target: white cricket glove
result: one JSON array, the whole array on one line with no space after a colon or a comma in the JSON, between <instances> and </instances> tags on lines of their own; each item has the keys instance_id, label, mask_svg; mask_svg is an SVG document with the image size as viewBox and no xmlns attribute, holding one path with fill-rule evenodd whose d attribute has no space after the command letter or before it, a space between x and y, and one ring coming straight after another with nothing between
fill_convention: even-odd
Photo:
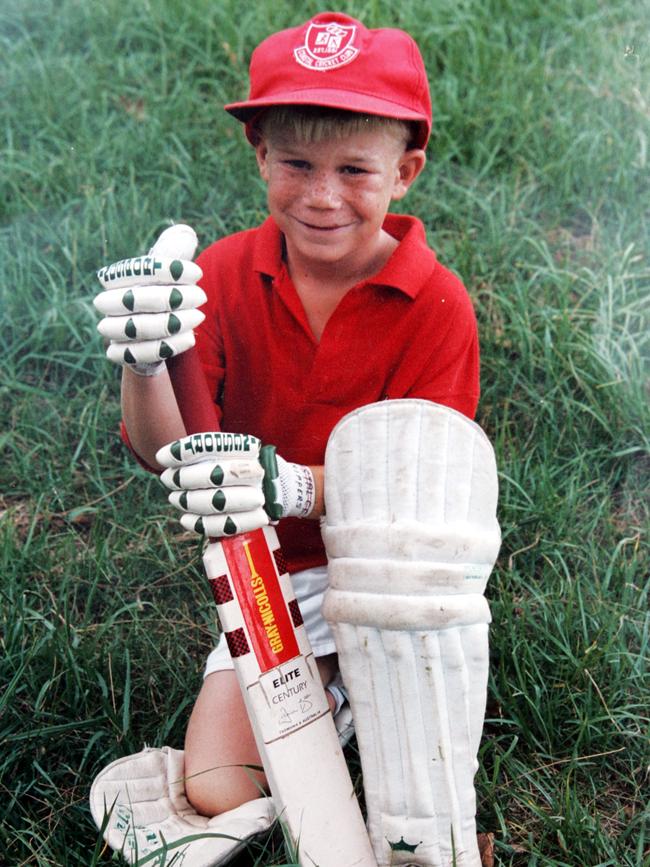
<instances>
[{"instance_id":1,"label":"white cricket glove","mask_svg":"<svg viewBox=\"0 0 650 867\"><path fill-rule=\"evenodd\" d=\"M233 433L210 432L187 436L162 447L156 454L157 463L167 468L160 477L163 484L172 491L168 500L182 511L181 522L186 529L212 537L232 536L239 533L252 531L285 517L306 517L313 509L315 498L314 476L308 467L288 462L277 455L274 446L263 446L257 437Z\"/></svg>"},{"instance_id":2,"label":"white cricket glove","mask_svg":"<svg viewBox=\"0 0 650 867\"><path fill-rule=\"evenodd\" d=\"M149 254L119 261L100 269L97 276L105 290L94 299L95 307L106 316L97 325L100 333L110 341L106 356L113 362L128 366L136 373L150 376L163 372L165 359L189 349L195 342L193 330L206 316L197 308L207 300L204 291L195 284L202 276L202 270L192 261L198 242L194 229L179 223L162 232Z\"/></svg>"}]
</instances>

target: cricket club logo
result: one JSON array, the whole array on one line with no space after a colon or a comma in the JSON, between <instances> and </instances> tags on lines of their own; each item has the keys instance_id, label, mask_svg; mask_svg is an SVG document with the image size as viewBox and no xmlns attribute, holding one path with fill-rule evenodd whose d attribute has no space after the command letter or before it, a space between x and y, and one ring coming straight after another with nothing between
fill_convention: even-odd
<instances>
[{"instance_id":1,"label":"cricket club logo","mask_svg":"<svg viewBox=\"0 0 650 867\"><path fill-rule=\"evenodd\" d=\"M319 71L325 71L339 67L349 63L358 55L359 49L354 46L354 41L357 27L353 25L346 26L333 22L328 24L311 24L307 31L304 45L294 50L294 54L296 61L306 68Z\"/></svg>"}]
</instances>

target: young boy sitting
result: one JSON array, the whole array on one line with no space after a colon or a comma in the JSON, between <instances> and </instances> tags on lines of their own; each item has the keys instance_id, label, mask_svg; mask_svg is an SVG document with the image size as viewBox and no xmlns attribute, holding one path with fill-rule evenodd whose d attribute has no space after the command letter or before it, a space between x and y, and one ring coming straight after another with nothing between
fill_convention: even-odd
<instances>
[{"instance_id":1,"label":"young boy sitting","mask_svg":"<svg viewBox=\"0 0 650 867\"><path fill-rule=\"evenodd\" d=\"M387 214L391 202L402 199L425 166L425 149L431 130L431 106L425 69L415 42L403 30L370 30L344 14L324 13L297 27L274 34L257 47L251 59L249 99L225 107L243 124L267 190L269 217L261 226L216 241L198 256L203 294L193 294L179 280L178 291L188 299L175 308L174 329L166 311L162 329L132 329L128 339L105 318L103 333L112 339L108 357L123 364L122 395L124 438L141 462L160 472L156 451L185 433L163 359L193 343L192 330L223 430L250 434L276 446L284 500L277 530L325 686L338 682L335 640L319 610L327 583L327 561L318 523L323 513L323 462L329 434L343 416L362 405L399 398L419 398L452 408L472 419L479 396L479 350L474 312L464 285L435 258L417 218ZM259 796L264 780L241 767L260 763L238 684L224 641L208 657L204 680L188 726L185 744L186 795L198 813L213 817ZM251 511L201 515L205 533L219 536L229 516L239 529L251 529L270 520L257 504ZM334 685L329 696L332 708L341 694ZM185 526L195 526L195 513L184 517Z\"/></svg>"}]
</instances>

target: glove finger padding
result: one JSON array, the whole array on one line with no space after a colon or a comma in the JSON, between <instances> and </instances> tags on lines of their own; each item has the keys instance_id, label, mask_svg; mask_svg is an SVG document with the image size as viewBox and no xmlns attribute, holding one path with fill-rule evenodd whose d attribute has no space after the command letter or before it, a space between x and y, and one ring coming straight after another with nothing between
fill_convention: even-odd
<instances>
[{"instance_id":1,"label":"glove finger padding","mask_svg":"<svg viewBox=\"0 0 650 867\"><path fill-rule=\"evenodd\" d=\"M161 749L145 749L140 753L117 760L103 769L93 782L90 794L90 806L93 819L110 847L122 853L129 863L137 865L147 858L147 863L162 863L164 851L170 863L173 857L192 867L212 867L225 863L246 845L247 840L268 830L276 817L270 799L262 797L213 818L198 815L184 795L184 752L165 747ZM161 852L161 861L154 860L156 851Z\"/></svg>"},{"instance_id":2,"label":"glove finger padding","mask_svg":"<svg viewBox=\"0 0 650 867\"><path fill-rule=\"evenodd\" d=\"M207 299L205 292L196 284L184 286L163 286L159 285L149 286L136 285L127 289L111 289L101 293L93 300L94 305L99 312L111 317L116 316L129 316L133 314L174 312L198 307L205 303Z\"/></svg>"},{"instance_id":3,"label":"glove finger padding","mask_svg":"<svg viewBox=\"0 0 650 867\"><path fill-rule=\"evenodd\" d=\"M98 325L98 330L103 336L113 340L122 342L133 341L141 342L149 340L164 339L193 329L205 319L205 315L201 311L193 309L171 313L149 314L145 313L126 316L109 316L100 321Z\"/></svg>"},{"instance_id":4,"label":"glove finger padding","mask_svg":"<svg viewBox=\"0 0 650 867\"><path fill-rule=\"evenodd\" d=\"M261 443L257 437L243 434L216 431L193 434L163 446L156 454L156 459L159 465L168 468L179 468L207 460L226 461L237 459L257 460L260 451Z\"/></svg>"},{"instance_id":5,"label":"glove finger padding","mask_svg":"<svg viewBox=\"0 0 650 867\"><path fill-rule=\"evenodd\" d=\"M170 493L168 499L171 504L182 511L204 516L251 511L263 506L264 502L264 497L260 487L244 486L232 486L234 487L174 492Z\"/></svg>"},{"instance_id":6,"label":"glove finger padding","mask_svg":"<svg viewBox=\"0 0 650 867\"><path fill-rule=\"evenodd\" d=\"M111 342L107 348L106 353L109 360L115 363L132 365L137 364L151 364L168 359L185 351L195 345L195 336L192 330L165 339L131 342Z\"/></svg>"},{"instance_id":7,"label":"glove finger padding","mask_svg":"<svg viewBox=\"0 0 650 867\"><path fill-rule=\"evenodd\" d=\"M239 460L234 458L226 461L215 461L203 460L198 463L174 469L166 469L160 477L163 484L171 490L191 490L233 486L260 481L264 475L264 471L259 461Z\"/></svg>"},{"instance_id":8,"label":"glove finger padding","mask_svg":"<svg viewBox=\"0 0 650 867\"><path fill-rule=\"evenodd\" d=\"M255 530L270 524L270 518L262 507L254 510L245 512L234 512L227 515L211 515L205 516L188 513L184 513L180 518L180 522L185 529L213 538L227 537Z\"/></svg>"},{"instance_id":9,"label":"glove finger padding","mask_svg":"<svg viewBox=\"0 0 650 867\"><path fill-rule=\"evenodd\" d=\"M132 288L138 286L162 286L169 287L175 284L186 285L196 284L202 276L202 269L195 263L186 259L165 257L152 253L145 256L137 256L117 261L100 269L97 273L97 278L105 289L119 289Z\"/></svg>"},{"instance_id":10,"label":"glove finger padding","mask_svg":"<svg viewBox=\"0 0 650 867\"><path fill-rule=\"evenodd\" d=\"M193 260L198 243L197 237L193 228L185 224L175 224L162 231L149 253L161 257L177 258L181 260Z\"/></svg>"}]
</instances>

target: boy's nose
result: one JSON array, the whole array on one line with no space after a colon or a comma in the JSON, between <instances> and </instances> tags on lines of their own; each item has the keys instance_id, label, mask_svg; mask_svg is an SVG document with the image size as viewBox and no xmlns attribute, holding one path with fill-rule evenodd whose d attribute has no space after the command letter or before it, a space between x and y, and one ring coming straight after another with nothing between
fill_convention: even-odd
<instances>
[{"instance_id":1,"label":"boy's nose","mask_svg":"<svg viewBox=\"0 0 650 867\"><path fill-rule=\"evenodd\" d=\"M340 200L337 179L329 173L318 173L312 177L307 193L307 202L310 207L325 209L335 208L339 206Z\"/></svg>"}]
</instances>

